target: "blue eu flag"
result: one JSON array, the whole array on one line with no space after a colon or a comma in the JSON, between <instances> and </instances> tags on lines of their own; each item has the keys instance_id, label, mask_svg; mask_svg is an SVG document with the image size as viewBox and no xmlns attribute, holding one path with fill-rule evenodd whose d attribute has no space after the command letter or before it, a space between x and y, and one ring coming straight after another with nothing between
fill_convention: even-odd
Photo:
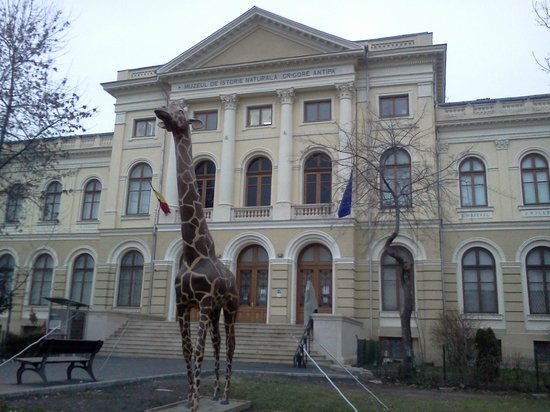
<instances>
[{"instance_id":1,"label":"blue eu flag","mask_svg":"<svg viewBox=\"0 0 550 412\"><path fill-rule=\"evenodd\" d=\"M351 214L352 194L352 175L351 173L347 184L337 212L338 217L341 218L347 216Z\"/></svg>"}]
</instances>

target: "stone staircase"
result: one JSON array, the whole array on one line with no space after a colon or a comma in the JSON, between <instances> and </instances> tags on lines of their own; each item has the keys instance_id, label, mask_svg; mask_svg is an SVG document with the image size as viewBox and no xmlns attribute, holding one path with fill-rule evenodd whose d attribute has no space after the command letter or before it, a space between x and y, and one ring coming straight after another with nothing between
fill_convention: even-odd
<instances>
[{"instance_id":1,"label":"stone staircase","mask_svg":"<svg viewBox=\"0 0 550 412\"><path fill-rule=\"evenodd\" d=\"M158 320L140 319L130 319L105 341L101 351L102 355L146 357L182 358L181 339L178 323ZM301 325L271 324L248 324L238 323L236 327L236 347L234 361L250 362L291 363L297 347L296 339L300 339L305 327ZM318 363L326 365L333 363L320 351L316 350L313 342L311 351L311 355ZM220 359L225 360L225 331L221 323L220 330L222 341ZM213 359L213 351L209 335L205 352L205 359ZM195 321L191 327L193 345L195 342L198 325Z\"/></svg>"}]
</instances>

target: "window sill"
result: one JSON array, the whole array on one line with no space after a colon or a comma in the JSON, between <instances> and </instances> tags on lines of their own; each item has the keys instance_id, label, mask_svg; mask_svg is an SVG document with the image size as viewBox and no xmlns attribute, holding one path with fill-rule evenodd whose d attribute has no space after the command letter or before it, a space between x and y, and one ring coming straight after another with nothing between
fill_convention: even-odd
<instances>
[{"instance_id":1,"label":"window sill","mask_svg":"<svg viewBox=\"0 0 550 412\"><path fill-rule=\"evenodd\" d=\"M492 219L494 215L494 207L490 207L486 206L482 207L476 206L470 207L463 207L457 208L457 215L460 220L467 219Z\"/></svg>"},{"instance_id":2,"label":"window sill","mask_svg":"<svg viewBox=\"0 0 550 412\"><path fill-rule=\"evenodd\" d=\"M149 214L138 214L134 215L125 215L121 216L121 220L124 221L140 220L144 220L149 219L151 215Z\"/></svg>"},{"instance_id":3,"label":"window sill","mask_svg":"<svg viewBox=\"0 0 550 412\"><path fill-rule=\"evenodd\" d=\"M463 315L469 319L477 321L497 321L499 322L504 321L504 315L499 313L464 313L465 314Z\"/></svg>"},{"instance_id":4,"label":"window sill","mask_svg":"<svg viewBox=\"0 0 550 412\"><path fill-rule=\"evenodd\" d=\"M550 205L546 204L540 205L523 205L518 207L519 212L520 210L521 217L525 218L534 217L550 217Z\"/></svg>"}]
</instances>

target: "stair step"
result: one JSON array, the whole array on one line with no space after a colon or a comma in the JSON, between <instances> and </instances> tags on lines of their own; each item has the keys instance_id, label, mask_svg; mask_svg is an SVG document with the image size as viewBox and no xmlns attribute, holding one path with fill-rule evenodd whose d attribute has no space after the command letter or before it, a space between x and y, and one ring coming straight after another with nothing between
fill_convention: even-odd
<instances>
[{"instance_id":1,"label":"stair step","mask_svg":"<svg viewBox=\"0 0 550 412\"><path fill-rule=\"evenodd\" d=\"M130 320L106 340L101 352L123 356L181 358L181 338L178 324L175 322L142 319L138 320ZM296 340L302 336L304 327L300 325L270 324L236 324L235 331L237 342L235 350L234 359L239 361L282 363L291 362L297 346ZM222 361L225 357L225 329L220 325L221 342L220 355ZM205 351L205 359L213 359L213 351L210 336L208 336ZM324 355L312 349L312 355L323 364L331 363ZM191 324L191 337L194 343L197 336L198 323Z\"/></svg>"}]
</instances>

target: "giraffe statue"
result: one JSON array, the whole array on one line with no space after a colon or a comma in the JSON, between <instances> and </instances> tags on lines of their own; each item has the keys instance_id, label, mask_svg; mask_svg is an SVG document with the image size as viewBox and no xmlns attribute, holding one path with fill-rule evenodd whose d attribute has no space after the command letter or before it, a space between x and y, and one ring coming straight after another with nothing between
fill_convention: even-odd
<instances>
[{"instance_id":1,"label":"giraffe statue","mask_svg":"<svg viewBox=\"0 0 550 412\"><path fill-rule=\"evenodd\" d=\"M197 188L193 162L190 126L202 127L202 121L186 118L186 109L181 102L171 102L168 106L156 109L155 114L160 119L159 126L172 133L175 144L178 196L181 221L181 233L183 241L183 253L180 263L180 269L175 282L177 313L182 339L182 348L187 367L187 375L189 386L188 401L193 412L198 409L201 370L207 333L209 328L214 349L215 364L214 400L218 400L220 391L219 374L220 333L219 328L220 315L223 310L226 336L226 378L222 402L227 405L229 393L233 355L235 347L235 323L239 304L235 277L216 256L213 239L208 229ZM190 329L190 312L192 308L199 308L199 329L194 351L191 340Z\"/></svg>"}]
</instances>

